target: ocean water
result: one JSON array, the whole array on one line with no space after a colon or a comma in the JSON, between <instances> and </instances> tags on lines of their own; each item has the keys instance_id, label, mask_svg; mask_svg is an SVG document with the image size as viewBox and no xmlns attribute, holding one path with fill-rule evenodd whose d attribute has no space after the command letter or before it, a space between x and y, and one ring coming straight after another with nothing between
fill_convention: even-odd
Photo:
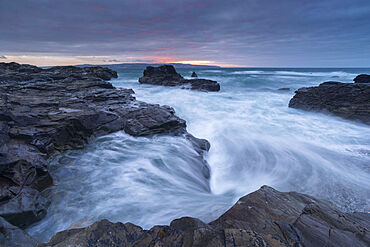
<instances>
[{"instance_id":1,"label":"ocean water","mask_svg":"<svg viewBox=\"0 0 370 247\"><path fill-rule=\"evenodd\" d=\"M215 219L233 205L240 197L256 190L263 185L269 185L281 191L297 191L334 202L339 208L347 212L356 211L370 212L370 127L365 125L326 114L304 111L288 108L288 104L296 89L307 86L314 86L329 80L349 82L359 73L370 73L370 69L301 69L263 68L243 69L235 68L231 69L195 69L200 78L216 79L221 85L221 91L208 93L167 87L139 84L137 80L143 74L141 69L119 70L119 78L111 81L115 86L134 89L137 99L151 103L171 106L176 110L176 114L187 121L187 129L193 136L210 140L211 148L206 157L211 173L210 177L204 177L202 170L202 165L189 142L182 137L161 136L147 137L131 137L123 132L119 132L98 138L83 150L68 152L52 159L52 172L56 184L44 193L52 199L47 216L41 221L27 229L28 233L42 241L48 241L53 234L74 225L85 226L104 218L117 222L131 222L147 229L157 224L169 224L171 220L184 216L196 217L208 222ZM177 69L184 76L188 78L193 70ZM290 88L290 91L282 91L278 88Z\"/></svg>"}]
</instances>

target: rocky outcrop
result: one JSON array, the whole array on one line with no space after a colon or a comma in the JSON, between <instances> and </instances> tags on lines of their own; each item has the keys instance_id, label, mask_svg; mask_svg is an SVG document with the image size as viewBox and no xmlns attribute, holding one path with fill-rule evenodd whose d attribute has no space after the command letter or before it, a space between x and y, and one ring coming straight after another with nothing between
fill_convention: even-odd
<instances>
[{"instance_id":1,"label":"rocky outcrop","mask_svg":"<svg viewBox=\"0 0 370 247\"><path fill-rule=\"evenodd\" d=\"M352 80L356 83L370 83L370 75L365 74L361 74L357 76Z\"/></svg>"},{"instance_id":2,"label":"rocky outcrop","mask_svg":"<svg viewBox=\"0 0 370 247\"><path fill-rule=\"evenodd\" d=\"M366 124L370 124L370 84L362 83L351 83L329 82L325 82L316 87L301 88L294 93L296 93L289 103L289 107L306 110L328 112L347 119L359 121Z\"/></svg>"},{"instance_id":3,"label":"rocky outcrop","mask_svg":"<svg viewBox=\"0 0 370 247\"><path fill-rule=\"evenodd\" d=\"M118 78L117 72L107 68L99 67L84 67L64 66L60 66L52 67L48 69L43 69L32 65L24 64L20 64L13 62L10 63L0 63L0 83L11 82L35 82L39 81L41 82L58 80L62 80L67 78L72 79L81 79L97 78L105 80L109 80L112 78Z\"/></svg>"},{"instance_id":4,"label":"rocky outcrop","mask_svg":"<svg viewBox=\"0 0 370 247\"><path fill-rule=\"evenodd\" d=\"M350 214L341 212L328 202L322 201L306 195L294 192L279 192L268 186L263 186L259 190L239 199L236 204L218 219L208 224L194 218L186 217L174 220L169 226L155 226L148 231L130 223L112 223L106 220L99 221L88 227L63 231L58 233L46 244L40 244L40 246L52 246L56 247L79 246L179 246L186 247L190 246L205 247L228 247L238 246L242 247L289 246L303 246L307 247L328 246L336 247L345 246L369 246L370 242L369 228L370 216L366 213L359 214L355 213Z\"/></svg>"},{"instance_id":5,"label":"rocky outcrop","mask_svg":"<svg viewBox=\"0 0 370 247\"><path fill-rule=\"evenodd\" d=\"M198 77L196 73L197 72L193 72L191 76L192 77Z\"/></svg>"},{"instance_id":6,"label":"rocky outcrop","mask_svg":"<svg viewBox=\"0 0 370 247\"><path fill-rule=\"evenodd\" d=\"M180 86L185 89L188 89L204 91L220 91L220 85L216 81L204 79L193 79L189 80L185 79L179 74L176 72L175 68L171 65L162 65L164 66L155 67L149 66L144 70L143 77L139 78L139 82L141 83L157 85L168 86Z\"/></svg>"},{"instance_id":7,"label":"rocky outcrop","mask_svg":"<svg viewBox=\"0 0 370 247\"><path fill-rule=\"evenodd\" d=\"M44 217L49 202L39 193L54 183L48 171L48 159L52 154L70 149L76 149L84 147L91 137L99 136L121 130L133 136L147 136L158 134L183 135L192 142L195 149L202 158L202 152L209 149L209 143L205 140L198 139L186 132L186 122L176 116L172 107L149 104L135 100L132 89L115 89L111 83L102 80L118 76L115 71L98 67L79 68L70 66L41 69L34 66L11 63L7 64L1 63L0 68L0 198L0 215L13 225L24 228Z\"/></svg>"}]
</instances>

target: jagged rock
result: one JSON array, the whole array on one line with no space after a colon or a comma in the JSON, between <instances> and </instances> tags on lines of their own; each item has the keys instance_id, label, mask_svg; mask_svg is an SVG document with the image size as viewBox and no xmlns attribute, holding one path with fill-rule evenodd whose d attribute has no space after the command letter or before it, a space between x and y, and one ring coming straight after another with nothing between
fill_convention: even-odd
<instances>
[{"instance_id":1,"label":"jagged rock","mask_svg":"<svg viewBox=\"0 0 370 247\"><path fill-rule=\"evenodd\" d=\"M365 74L361 74L357 76L352 80L356 83L370 83L370 75Z\"/></svg>"},{"instance_id":2,"label":"jagged rock","mask_svg":"<svg viewBox=\"0 0 370 247\"><path fill-rule=\"evenodd\" d=\"M325 82L316 87L301 88L295 92L295 96L289 101L289 107L306 110L319 111L325 111L347 119L360 121L366 124L370 124L370 84L362 83L351 83L329 82Z\"/></svg>"},{"instance_id":3,"label":"jagged rock","mask_svg":"<svg viewBox=\"0 0 370 247\"><path fill-rule=\"evenodd\" d=\"M308 247L325 246L337 247L346 246L369 246L370 242L369 230L370 218L369 214L349 213L341 213L335 206L328 202L316 199L310 196L294 192L279 192L268 186L263 186L259 190L241 198L236 204L218 219L208 224L192 217L185 217L172 221L170 226L155 226L149 230L145 230L130 223L112 223L106 220L99 221L88 227L77 229L66 230L58 233L46 244L41 244L40 246L66 247L71 246L154 246L203 247L253 247L264 247L271 246L275 247L302 246Z\"/></svg>"},{"instance_id":4,"label":"jagged rock","mask_svg":"<svg viewBox=\"0 0 370 247\"><path fill-rule=\"evenodd\" d=\"M6 220L1 217L0 218L0 246L15 247L32 247L37 246L38 242L23 231L15 226L10 224Z\"/></svg>"},{"instance_id":5,"label":"jagged rock","mask_svg":"<svg viewBox=\"0 0 370 247\"><path fill-rule=\"evenodd\" d=\"M46 211L46 204L40 192L52 184L52 179L48 171L47 158L56 152L62 152L69 149L83 148L91 137L103 135L121 130L133 136L148 136L156 134L162 134L183 135L193 143L195 150L201 155L209 147L209 143L194 137L186 132L186 122L176 116L174 111L171 107L144 103L136 100L131 89L117 89L102 79L109 79L117 76L116 72L105 68L97 67L82 68L70 66L64 66L42 69L29 65L22 65L14 63L0 63L0 201L0 214L15 225L23 228L42 218ZM209 171L205 160L205 177Z\"/></svg>"},{"instance_id":6,"label":"jagged rock","mask_svg":"<svg viewBox=\"0 0 370 247\"><path fill-rule=\"evenodd\" d=\"M196 73L197 72L193 72L191 76L192 77L198 77Z\"/></svg>"},{"instance_id":7,"label":"jagged rock","mask_svg":"<svg viewBox=\"0 0 370 247\"><path fill-rule=\"evenodd\" d=\"M62 80L67 78L74 79L80 79L97 78L105 80L109 80L112 78L117 78L117 72L110 69L96 66L97 67L84 67L64 66L60 66L52 67L48 69L43 69L32 65L24 64L20 64L13 62L9 63L0 63L0 83L12 82L16 81L21 82L21 81L26 82Z\"/></svg>"},{"instance_id":8,"label":"jagged rock","mask_svg":"<svg viewBox=\"0 0 370 247\"><path fill-rule=\"evenodd\" d=\"M164 66L155 67L149 66L144 70L143 77L139 78L139 82L148 84L168 86L182 86L182 88L187 89L197 90L204 91L220 91L220 85L215 81L204 79L194 79L188 80L184 79L181 75L176 72L175 68L171 65L162 65Z\"/></svg>"}]
</instances>

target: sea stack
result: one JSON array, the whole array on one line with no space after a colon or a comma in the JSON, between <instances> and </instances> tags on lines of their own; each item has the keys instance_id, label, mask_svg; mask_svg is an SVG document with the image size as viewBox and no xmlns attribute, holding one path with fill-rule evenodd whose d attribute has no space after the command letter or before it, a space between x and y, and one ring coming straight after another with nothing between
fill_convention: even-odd
<instances>
[{"instance_id":1,"label":"sea stack","mask_svg":"<svg viewBox=\"0 0 370 247\"><path fill-rule=\"evenodd\" d=\"M181 88L186 89L196 90L203 91L220 91L220 84L216 81L205 79L192 79L188 80L183 78L180 74L176 72L175 68L171 65L161 65L163 66L155 67L149 66L145 69L143 73L143 77L139 77L139 82L149 84L155 85L170 86L181 86Z\"/></svg>"},{"instance_id":2,"label":"sea stack","mask_svg":"<svg viewBox=\"0 0 370 247\"><path fill-rule=\"evenodd\" d=\"M191 76L192 77L198 77L196 73L197 72L193 72Z\"/></svg>"}]
</instances>

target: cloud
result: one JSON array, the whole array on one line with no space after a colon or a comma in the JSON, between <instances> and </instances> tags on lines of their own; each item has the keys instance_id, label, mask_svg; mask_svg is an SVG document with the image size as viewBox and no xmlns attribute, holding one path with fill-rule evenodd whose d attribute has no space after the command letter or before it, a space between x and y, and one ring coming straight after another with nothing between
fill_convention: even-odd
<instances>
[{"instance_id":1,"label":"cloud","mask_svg":"<svg viewBox=\"0 0 370 247\"><path fill-rule=\"evenodd\" d=\"M0 55L0 59L4 60L8 58L7 57L3 55Z\"/></svg>"},{"instance_id":2,"label":"cloud","mask_svg":"<svg viewBox=\"0 0 370 247\"><path fill-rule=\"evenodd\" d=\"M229 0L226 5L225 0L191 0L183 1L163 0L129 1L111 0L107 1L89 0L64 1L60 0L31 0L17 1L5 0L0 2L0 52L13 55L26 54L41 54L61 56L104 56L108 60L127 61L118 57L147 61L147 59L176 61L189 60L201 60L232 64L264 66L370 66L370 16L370 0L302 0L298 1L286 0L273 1L265 0Z\"/></svg>"}]
</instances>

